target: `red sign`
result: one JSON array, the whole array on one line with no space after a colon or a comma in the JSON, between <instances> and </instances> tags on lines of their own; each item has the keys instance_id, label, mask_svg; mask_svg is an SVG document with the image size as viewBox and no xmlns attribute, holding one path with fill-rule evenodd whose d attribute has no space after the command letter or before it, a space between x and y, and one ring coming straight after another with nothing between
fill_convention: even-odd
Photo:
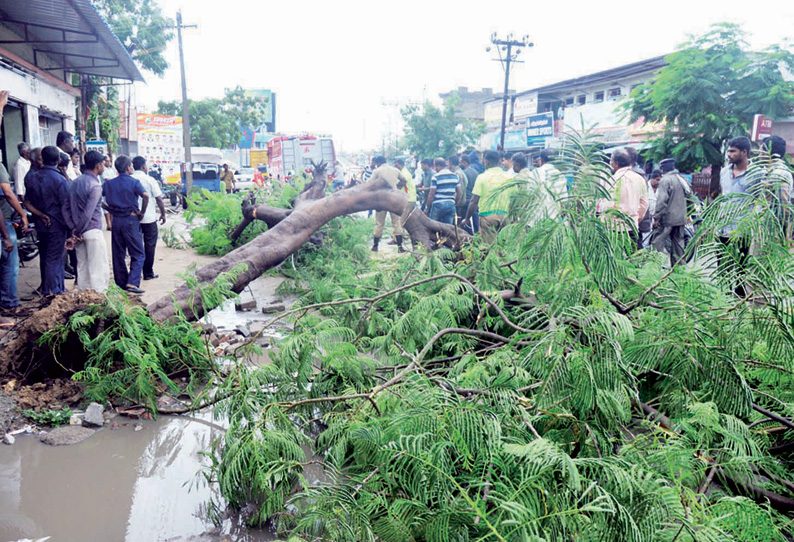
<instances>
[{"instance_id":1,"label":"red sign","mask_svg":"<svg viewBox=\"0 0 794 542\"><path fill-rule=\"evenodd\" d=\"M755 114L753 119L753 123L751 135L751 140L758 141L764 138L772 135L773 121L759 114Z\"/></svg>"}]
</instances>

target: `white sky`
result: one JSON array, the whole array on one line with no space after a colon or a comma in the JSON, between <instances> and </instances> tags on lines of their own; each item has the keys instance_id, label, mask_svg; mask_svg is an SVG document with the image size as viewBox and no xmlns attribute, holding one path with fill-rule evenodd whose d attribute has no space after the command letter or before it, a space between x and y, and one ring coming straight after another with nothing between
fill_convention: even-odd
<instances>
[{"instance_id":1,"label":"white sky","mask_svg":"<svg viewBox=\"0 0 794 542\"><path fill-rule=\"evenodd\" d=\"M171 17L182 7L184 23L200 25L183 33L189 97L221 96L226 87L269 88L277 93L277 130L288 132L308 131L333 134L338 149L353 151L378 147L385 132L397 129L398 107L390 104L427 99L439 102L438 94L463 85L475 90L486 86L501 91L504 73L486 50L491 33L529 35L536 45L520 54L525 63L514 66L510 87L519 91L670 52L690 34L704 32L712 22L741 22L756 49L791 37L794 20L794 2L775 0L756 3L730 0L671 0L656 3L637 0L536 2L531 0L476 3L432 0L388 2L346 0L156 0ZM153 111L158 99L174 100L180 97L178 53L175 38L165 54L171 66L162 80L144 71L148 84L138 86L138 102Z\"/></svg>"}]
</instances>

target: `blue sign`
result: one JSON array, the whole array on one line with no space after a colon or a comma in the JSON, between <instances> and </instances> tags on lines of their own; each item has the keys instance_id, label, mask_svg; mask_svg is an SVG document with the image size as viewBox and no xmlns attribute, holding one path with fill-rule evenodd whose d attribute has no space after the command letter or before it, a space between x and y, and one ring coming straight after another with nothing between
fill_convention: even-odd
<instances>
[{"instance_id":1,"label":"blue sign","mask_svg":"<svg viewBox=\"0 0 794 542\"><path fill-rule=\"evenodd\" d=\"M530 115L526 121L526 141L527 147L545 147L546 141L554 136L554 117L552 112L540 113L542 114Z\"/></svg>"},{"instance_id":2,"label":"blue sign","mask_svg":"<svg viewBox=\"0 0 794 542\"><path fill-rule=\"evenodd\" d=\"M515 131L505 132L504 149L507 150L523 149L527 146L526 131L524 130L519 130Z\"/></svg>"}]
</instances>

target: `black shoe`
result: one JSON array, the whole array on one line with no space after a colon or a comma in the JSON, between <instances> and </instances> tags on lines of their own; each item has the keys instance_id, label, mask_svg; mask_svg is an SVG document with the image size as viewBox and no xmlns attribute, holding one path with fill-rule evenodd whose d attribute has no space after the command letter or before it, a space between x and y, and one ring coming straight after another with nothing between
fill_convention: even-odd
<instances>
[{"instance_id":1,"label":"black shoe","mask_svg":"<svg viewBox=\"0 0 794 542\"><path fill-rule=\"evenodd\" d=\"M65 271L64 274L64 279L67 280L74 280L75 278L75 277L72 273Z\"/></svg>"},{"instance_id":2,"label":"black shoe","mask_svg":"<svg viewBox=\"0 0 794 542\"><path fill-rule=\"evenodd\" d=\"M128 284L124 289L128 292L130 293L137 294L141 294L145 293L145 291L138 287L133 285Z\"/></svg>"},{"instance_id":3,"label":"black shoe","mask_svg":"<svg viewBox=\"0 0 794 542\"><path fill-rule=\"evenodd\" d=\"M144 275L143 280L151 280L159 278L159 274L156 274L156 273L149 276L145 276Z\"/></svg>"},{"instance_id":4,"label":"black shoe","mask_svg":"<svg viewBox=\"0 0 794 542\"><path fill-rule=\"evenodd\" d=\"M399 245L398 248L398 253L403 253L407 252L405 248L401 245Z\"/></svg>"}]
</instances>

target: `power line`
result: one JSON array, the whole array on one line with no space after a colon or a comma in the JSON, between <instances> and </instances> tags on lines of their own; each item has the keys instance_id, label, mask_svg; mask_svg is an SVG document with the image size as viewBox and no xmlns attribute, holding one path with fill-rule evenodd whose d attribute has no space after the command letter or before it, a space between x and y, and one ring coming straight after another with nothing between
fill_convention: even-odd
<instances>
[{"instance_id":1,"label":"power line","mask_svg":"<svg viewBox=\"0 0 794 542\"><path fill-rule=\"evenodd\" d=\"M494 31L491 36L490 41L496 48L499 58L492 60L499 61L504 70L505 75L500 136L500 148L504 151L504 146L507 104L509 89L509 85L510 69L511 63L523 63L516 58L521 52L524 47L533 47L534 43L530 41L528 35L523 36L520 40L513 39L512 33L507 35L505 39L499 39ZM492 47L488 46L485 51L490 51ZM502 54L503 50L505 54L503 58Z\"/></svg>"}]
</instances>

